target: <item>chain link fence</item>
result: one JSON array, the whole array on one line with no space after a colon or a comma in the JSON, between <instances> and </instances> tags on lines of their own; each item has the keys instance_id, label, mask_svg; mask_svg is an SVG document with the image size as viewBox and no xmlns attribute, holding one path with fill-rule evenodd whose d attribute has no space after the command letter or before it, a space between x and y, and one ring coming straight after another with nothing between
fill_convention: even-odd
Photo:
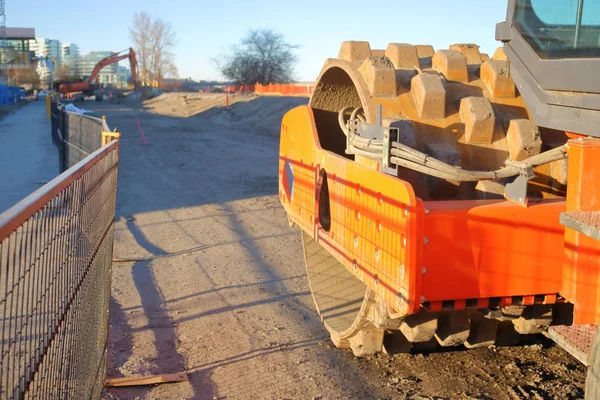
<instances>
[{"instance_id":1,"label":"chain link fence","mask_svg":"<svg viewBox=\"0 0 600 400\"><path fill-rule=\"evenodd\" d=\"M104 119L96 118L66 111L65 105L53 100L50 107L51 111L52 136L54 144L59 148L59 156L60 170L64 171L82 160L101 147L111 135L111 133Z\"/></svg>"},{"instance_id":2,"label":"chain link fence","mask_svg":"<svg viewBox=\"0 0 600 400\"><path fill-rule=\"evenodd\" d=\"M108 319L119 148L118 139L103 146L0 216L0 365L0 399L98 399L101 393L105 372ZM58 129L57 139L65 140L63 133L76 126L77 133L68 137L76 137L87 129L97 130L96 121L86 121L77 126L64 114L59 113L56 118L52 118L53 136ZM84 140L77 143L85 148L88 144L95 146L98 142ZM71 154L79 154L68 150L66 166L72 163Z\"/></svg>"}]
</instances>

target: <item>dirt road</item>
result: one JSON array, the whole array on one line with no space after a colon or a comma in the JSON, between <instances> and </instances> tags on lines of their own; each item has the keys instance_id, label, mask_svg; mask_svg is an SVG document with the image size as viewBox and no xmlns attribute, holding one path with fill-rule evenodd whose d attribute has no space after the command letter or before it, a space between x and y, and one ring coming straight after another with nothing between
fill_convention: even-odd
<instances>
[{"instance_id":1,"label":"dirt road","mask_svg":"<svg viewBox=\"0 0 600 400\"><path fill-rule=\"evenodd\" d=\"M44 100L32 103L5 116L0 115L0 214L49 181L59 174L59 162L57 149L52 142L50 124L46 117Z\"/></svg>"},{"instance_id":2,"label":"dirt road","mask_svg":"<svg viewBox=\"0 0 600 400\"><path fill-rule=\"evenodd\" d=\"M526 347L468 350L460 349L430 354L404 354L355 359L350 352L334 349L314 310L304 270L299 231L289 227L277 197L278 128L284 111L307 102L305 98L255 98L234 105L231 112L217 107L188 118L168 117L125 105L85 104L108 118L109 125L123 133L120 164L115 257L146 259L142 261L114 263L109 347L108 376L119 376L187 372L190 382L147 387L107 389L104 398L143 399L424 398L581 398L585 369L563 351L538 336ZM145 146L135 120L137 116L147 141Z\"/></svg>"}]
</instances>

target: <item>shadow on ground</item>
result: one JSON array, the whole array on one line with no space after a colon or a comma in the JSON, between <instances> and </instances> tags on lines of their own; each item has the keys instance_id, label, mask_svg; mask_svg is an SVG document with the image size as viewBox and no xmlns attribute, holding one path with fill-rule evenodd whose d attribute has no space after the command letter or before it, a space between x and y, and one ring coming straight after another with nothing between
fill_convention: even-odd
<instances>
[{"instance_id":1,"label":"shadow on ground","mask_svg":"<svg viewBox=\"0 0 600 400\"><path fill-rule=\"evenodd\" d=\"M242 391L243 376L223 378L223 368L233 368L234 374L252 368L258 379L246 385L247 394L261 391L262 384L281 394L304 390L302 385L293 385L300 378L295 354L328 341L328 336L312 306L301 259L287 260L283 266L274 254L286 254L286 245L299 246L298 232L290 229L278 202L278 139L281 120L285 111L308 102L307 98L264 97L236 104L229 110L217 107L190 118L165 117L138 110L126 109L121 105L94 104L96 111L106 115L109 125L122 133L117 212L119 233L115 249L117 256L137 248L147 260L117 266L111 308L111 358L108 370L110 374L149 374L185 371L189 374L193 398L212 398L222 393ZM366 394L370 385L361 374L332 360L343 361L338 353L331 359L318 352L314 359L334 370L342 369L352 384L340 392ZM109 389L108 394L123 398L144 397L151 392L156 399L170 391L166 388ZM270 311L264 318L285 321L286 329L273 334L263 331L265 322L253 322L249 315L261 315L266 306ZM209 347L202 353L203 346L208 346L222 324L222 350ZM268 360L272 358L292 372L272 374ZM282 337L262 344L263 335ZM139 343L148 343L149 354L138 348ZM200 332L194 342L189 340L190 332ZM167 280L182 287L174 291ZM316 382L310 385L314 393L320 385ZM234 277L227 274L228 267L236 271ZM140 127L148 143L143 144Z\"/></svg>"}]
</instances>

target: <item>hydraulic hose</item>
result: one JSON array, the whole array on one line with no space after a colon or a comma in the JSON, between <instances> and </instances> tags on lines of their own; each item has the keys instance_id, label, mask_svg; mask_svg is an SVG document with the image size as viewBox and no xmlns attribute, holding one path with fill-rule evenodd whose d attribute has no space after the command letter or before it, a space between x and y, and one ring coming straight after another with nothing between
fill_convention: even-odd
<instances>
[{"instance_id":1,"label":"hydraulic hose","mask_svg":"<svg viewBox=\"0 0 600 400\"><path fill-rule=\"evenodd\" d=\"M462 181L473 181L501 179L518 175L521 170L516 166L507 166L494 171L475 171L465 170L443 162L400 143L395 142L391 144L394 148L391 151L391 162L401 166L434 176L446 179ZM567 158L567 154L562 146L531 157L521 162L532 165L533 167L555 161Z\"/></svg>"},{"instance_id":2,"label":"hydraulic hose","mask_svg":"<svg viewBox=\"0 0 600 400\"><path fill-rule=\"evenodd\" d=\"M462 181L496 180L519 175L520 171L519 167L511 165L503 167L494 171L476 171L464 170L459 167L445 163L429 155L398 142L391 142L391 163L429 175L448 180ZM349 143L352 153L367 157L376 160L381 160L383 153L383 141L354 135L350 138ZM525 165L529 163L532 167L567 158L564 148L562 146L539 154L522 161ZM348 121L359 121L366 122L362 108L345 107L338 113L338 120L340 127L346 136L348 136ZM347 113L350 113L350 119L346 119Z\"/></svg>"}]
</instances>

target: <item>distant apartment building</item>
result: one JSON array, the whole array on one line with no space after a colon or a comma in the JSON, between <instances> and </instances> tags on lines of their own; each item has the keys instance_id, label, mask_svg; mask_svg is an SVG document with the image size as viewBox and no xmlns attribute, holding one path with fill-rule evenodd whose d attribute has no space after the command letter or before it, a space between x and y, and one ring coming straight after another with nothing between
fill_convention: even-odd
<instances>
[{"instance_id":1,"label":"distant apartment building","mask_svg":"<svg viewBox=\"0 0 600 400\"><path fill-rule=\"evenodd\" d=\"M81 60L80 51L78 45L73 43L62 43L61 47L62 65L68 67L68 75L74 77L81 77L82 75L80 69Z\"/></svg>"},{"instance_id":2,"label":"distant apartment building","mask_svg":"<svg viewBox=\"0 0 600 400\"><path fill-rule=\"evenodd\" d=\"M117 87L124 89L127 88L132 77L131 72L132 71L128 68L123 66L119 66L118 81Z\"/></svg>"},{"instance_id":3,"label":"distant apartment building","mask_svg":"<svg viewBox=\"0 0 600 400\"><path fill-rule=\"evenodd\" d=\"M42 84L45 88L51 88L57 69L62 65L62 51L61 42L58 40L43 38L36 38L30 41L30 49L35 52L38 62L37 68Z\"/></svg>"},{"instance_id":4,"label":"distant apartment building","mask_svg":"<svg viewBox=\"0 0 600 400\"><path fill-rule=\"evenodd\" d=\"M30 40L35 38L35 28L16 28L6 27L6 44L0 48L0 76L0 81L7 82L10 76L14 75L16 70L29 68L34 61L34 54L30 46ZM9 77L3 76L5 65L8 70Z\"/></svg>"},{"instance_id":5,"label":"distant apartment building","mask_svg":"<svg viewBox=\"0 0 600 400\"><path fill-rule=\"evenodd\" d=\"M130 73L128 69L115 63L104 67L100 72L98 76L98 84L120 88L126 88ZM103 59L112 56L115 52L105 51L94 51L81 57L80 66L81 77L88 78L92 73L96 65Z\"/></svg>"},{"instance_id":6,"label":"distant apartment building","mask_svg":"<svg viewBox=\"0 0 600 400\"><path fill-rule=\"evenodd\" d=\"M80 64L81 75L85 78L89 77L92 73L96 65L103 59L112 56L115 52L105 51L93 51L81 57ZM101 70L100 75L101 76L105 74L118 73L118 64L114 64L105 67Z\"/></svg>"}]
</instances>

